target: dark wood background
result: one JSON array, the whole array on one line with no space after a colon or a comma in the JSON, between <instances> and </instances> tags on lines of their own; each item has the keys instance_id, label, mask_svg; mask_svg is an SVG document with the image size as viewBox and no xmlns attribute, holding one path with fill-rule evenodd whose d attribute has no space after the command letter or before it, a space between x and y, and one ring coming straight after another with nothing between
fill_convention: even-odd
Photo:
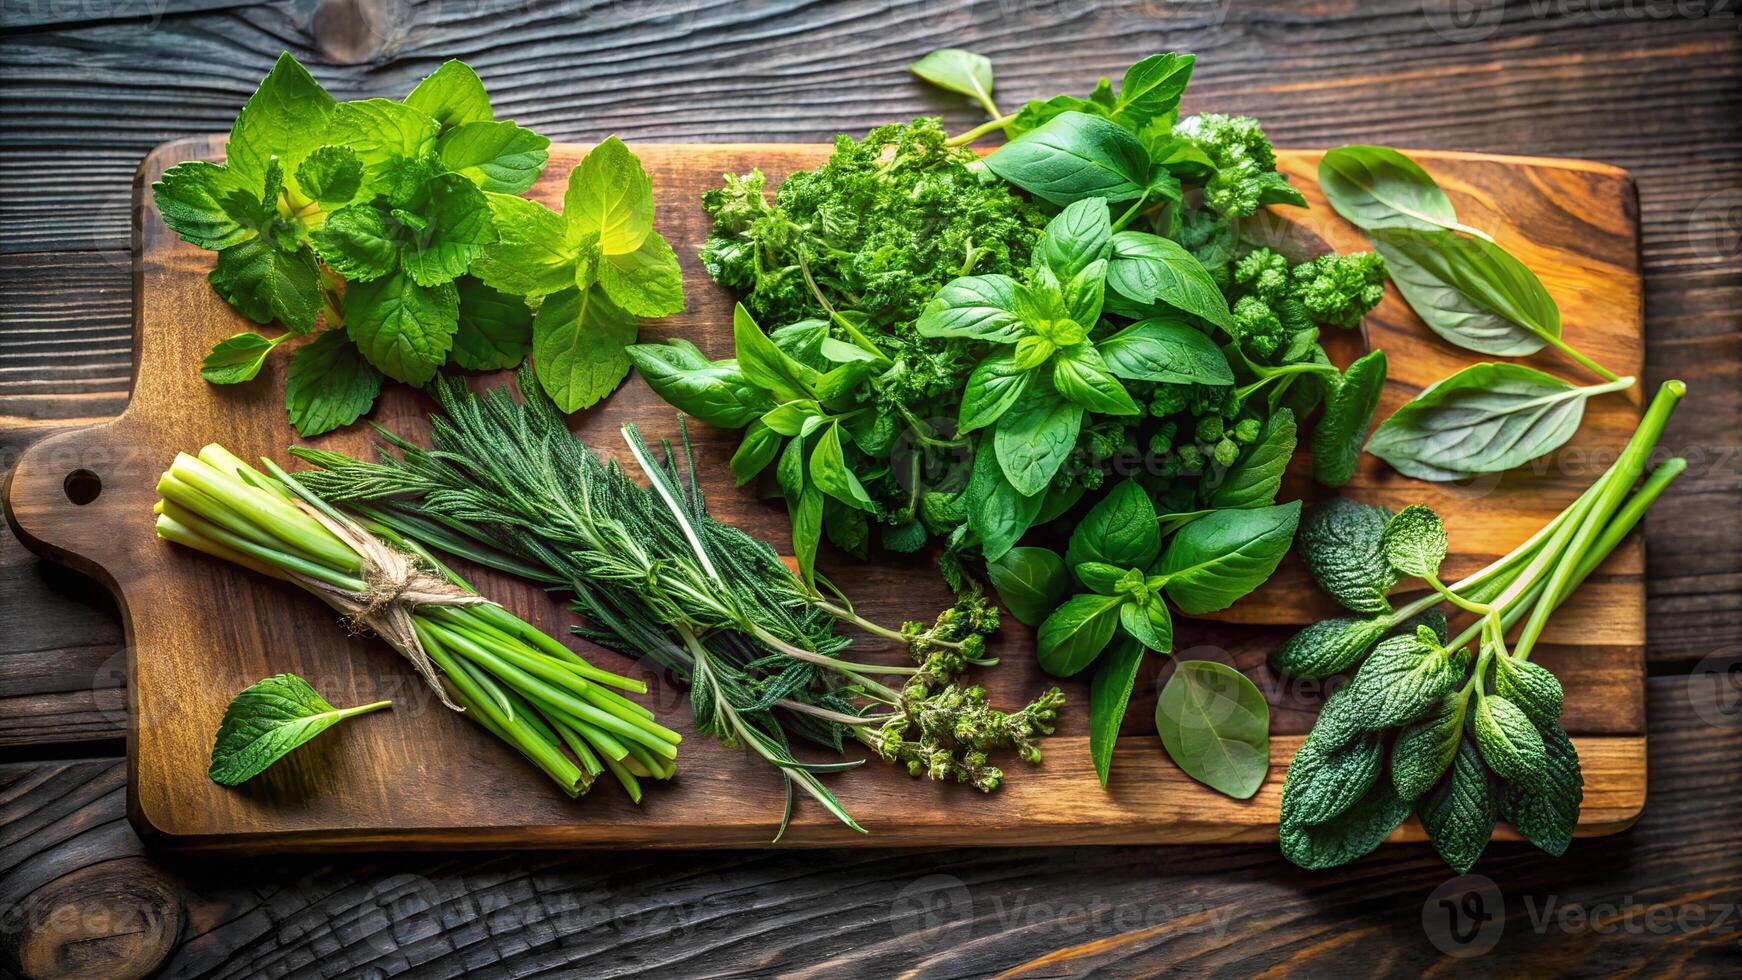
<instances>
[{"instance_id":1,"label":"dark wood background","mask_svg":"<svg viewBox=\"0 0 1742 980\"><path fill-rule=\"evenodd\" d=\"M466 58L485 77L500 113L562 140L816 140L921 113L942 113L956 130L978 119L971 106L915 85L902 66L935 46L969 46L995 58L1001 104L1078 89L1156 49L1195 50L1201 59L1186 107L1259 114L1280 146L1357 142L1594 158L1630 168L1638 180L1643 228L1649 383L1681 376L1692 391L1664 442L1692 465L1648 519L1650 799L1637 827L1617 837L1580 841L1559 861L1518 845L1493 845L1471 879L1455 882L1425 846L1396 846L1335 873L1305 874L1267 847L987 849L983 851L385 856L267 861L166 859L146 854L124 819L122 641L115 608L93 584L42 563L0 534L0 974L191 976L769 974L831 969L845 974L967 976L991 973L1378 972L1733 973L1742 958L1742 663L1742 111L1742 6L1735 2L1332 0L1300 5L1194 0L926 1L893 5L695 0L300 0L259 5L218 0L0 0L0 470L32 439L119 413L130 385L129 222L132 170L151 146L177 136L223 129L280 49L292 49L339 98L400 94L446 57ZM1494 920L1461 946L1439 899L1468 892Z\"/></svg>"}]
</instances>

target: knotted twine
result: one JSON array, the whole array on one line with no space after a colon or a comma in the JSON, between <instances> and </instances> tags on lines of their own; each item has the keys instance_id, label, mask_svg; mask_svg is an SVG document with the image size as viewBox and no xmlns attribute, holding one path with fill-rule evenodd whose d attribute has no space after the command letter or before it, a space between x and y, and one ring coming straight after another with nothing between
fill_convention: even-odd
<instances>
[{"instance_id":1,"label":"knotted twine","mask_svg":"<svg viewBox=\"0 0 1742 980\"><path fill-rule=\"evenodd\" d=\"M299 574L295 578L345 616L350 625L373 632L404 655L450 709L465 711L450 699L436 667L417 635L412 614L419 606L464 606L485 604L490 601L425 570L409 556L385 544L379 538L346 519L332 516L299 500L293 502L358 554L361 563L359 573L367 588L359 593Z\"/></svg>"}]
</instances>

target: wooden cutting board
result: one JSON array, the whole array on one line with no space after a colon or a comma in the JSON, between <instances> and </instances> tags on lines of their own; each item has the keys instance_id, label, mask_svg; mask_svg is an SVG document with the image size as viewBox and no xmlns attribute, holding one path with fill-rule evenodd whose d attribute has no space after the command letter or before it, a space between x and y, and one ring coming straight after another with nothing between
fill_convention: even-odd
<instances>
[{"instance_id":1,"label":"wooden cutting board","mask_svg":"<svg viewBox=\"0 0 1742 980\"><path fill-rule=\"evenodd\" d=\"M702 737L684 742L677 779L651 788L638 808L607 780L573 801L507 748L435 701L400 658L380 642L348 635L325 606L296 590L153 537L154 481L176 453L217 440L246 458L265 453L284 463L292 436L282 406L286 357L275 357L255 383L224 388L201 381L197 364L214 342L249 326L207 287L213 257L170 235L150 202L149 184L178 161L221 157L222 137L202 137L159 146L140 166L135 189L135 365L133 399L120 419L36 443L19 462L7 484L7 515L16 533L38 553L104 580L117 596L129 631L129 813L140 834L159 845L255 850L427 847L651 846L689 848L765 845L773 835L783 800L782 782L770 767ZM1273 839L1283 771L1322 701L1321 684L1280 679L1264 656L1297 625L1332 611L1291 558L1268 585L1217 621L1181 620L1176 631L1180 657L1228 661L1252 676L1273 702L1272 774L1255 799L1235 802L1191 782L1163 755L1151 719L1166 660L1149 658L1127 717L1108 790L1096 784L1087 746L1086 683L1066 683L1069 705L1039 767L1003 758L1007 785L993 794L916 780L877 761L827 780L871 835L859 838L810 801L802 801L784 844L963 845L1241 841ZM1415 153L1451 194L1464 221L1485 229L1537 271L1561 306L1570 341L1622 374L1637 374L1643 354L1636 189L1626 172L1598 164L1447 153ZM1538 655L1566 684L1566 725L1579 747L1587 780L1581 834L1615 833L1638 817L1645 795L1643 547L1636 537L1623 546L1558 615ZM1346 492L1393 508L1424 501L1444 515L1453 540L1452 578L1501 555L1551 517L1597 474L1635 426L1640 390L1598 400L1569 447L1518 472L1460 487L1405 480L1370 456ZM715 357L730 353L730 300L695 259L710 224L697 199L724 172L760 166L772 179L823 160L827 147L787 145L637 145L655 185L658 227L683 259L689 312L643 328L643 339L681 334ZM283 670L301 674L338 705L394 697L395 708L340 725L242 788L221 788L205 777L212 736L228 700L246 684ZM950 597L929 558L884 556L864 566L826 550L822 563L875 621L930 618ZM1423 387L1477 358L1435 339L1393 291L1366 322L1367 341L1391 355L1382 418ZM1316 152L1286 152L1282 163L1314 207L1282 210L1264 223L1266 233L1297 252L1364 249L1364 239L1327 208L1315 185ZM716 515L787 548L785 509L734 488L726 466L736 435L699 426L695 432L699 467ZM675 433L675 413L634 378L604 404L573 419L576 434L608 453L621 454L618 425L633 419L652 437ZM1005 663L979 674L997 702L1019 704L1053 683L1032 663L1033 632L1010 620L994 645ZM523 583L490 573L473 576L483 591L560 637L573 622L561 602ZM646 664L590 647L595 663L647 678L660 719L688 733L687 693ZM390 384L372 418L393 430L422 439L424 396ZM534 196L558 208L567 172L585 148L558 145ZM364 425L314 440L353 455L368 451ZM1297 465L1283 499L1315 493ZM1357 353L1361 338L1348 333L1331 353L1342 363ZM1576 378L1578 369L1545 352L1533 362ZM899 657L887 644L867 639L859 657ZM1413 821L1396 839L1421 839Z\"/></svg>"}]
</instances>

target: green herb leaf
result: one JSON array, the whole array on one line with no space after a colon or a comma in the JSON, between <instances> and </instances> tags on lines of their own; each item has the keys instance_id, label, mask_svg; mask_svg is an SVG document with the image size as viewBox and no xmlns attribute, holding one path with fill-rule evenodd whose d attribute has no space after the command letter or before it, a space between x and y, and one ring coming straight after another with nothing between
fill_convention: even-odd
<instances>
[{"instance_id":1,"label":"green herb leaf","mask_svg":"<svg viewBox=\"0 0 1742 980\"><path fill-rule=\"evenodd\" d=\"M533 324L533 361L540 383L564 413L591 406L615 389L629 370L630 361L625 349L636 340L637 326L635 318L618 307L597 288L582 291L573 287L547 297L536 312Z\"/></svg>"},{"instance_id":2,"label":"green herb leaf","mask_svg":"<svg viewBox=\"0 0 1742 980\"><path fill-rule=\"evenodd\" d=\"M1180 661L1158 698L1155 723L1168 755L1188 776L1235 799L1248 799L1256 793L1269 770L1269 707L1263 696L1246 676L1225 665L1211 661Z\"/></svg>"},{"instance_id":3,"label":"green herb leaf","mask_svg":"<svg viewBox=\"0 0 1742 980\"><path fill-rule=\"evenodd\" d=\"M1491 837L1497 813L1497 802L1480 755L1467 739L1460 743L1448 777L1437 787L1421 799L1418 810L1422 823L1435 850L1457 874L1465 874L1474 866Z\"/></svg>"},{"instance_id":4,"label":"green herb leaf","mask_svg":"<svg viewBox=\"0 0 1742 980\"><path fill-rule=\"evenodd\" d=\"M292 335L286 333L272 339L251 332L245 332L225 339L216 344L202 362L201 376L212 384L233 384L252 380L258 373L267 357L280 341Z\"/></svg>"},{"instance_id":5,"label":"green herb leaf","mask_svg":"<svg viewBox=\"0 0 1742 980\"><path fill-rule=\"evenodd\" d=\"M1293 412L1285 408L1277 411L1264 421L1257 440L1211 490L1205 501L1209 509L1248 509L1271 505L1280 491L1282 480L1295 448L1297 437Z\"/></svg>"},{"instance_id":6,"label":"green herb leaf","mask_svg":"<svg viewBox=\"0 0 1742 980\"><path fill-rule=\"evenodd\" d=\"M729 462L729 467L737 479L737 486L744 486L764 470L778 455L784 438L759 420L749 424L737 449Z\"/></svg>"},{"instance_id":7,"label":"green herb leaf","mask_svg":"<svg viewBox=\"0 0 1742 980\"><path fill-rule=\"evenodd\" d=\"M270 214L261 204L258 190L249 186L240 173L224 166L202 161L191 161L172 166L152 188L154 201L166 226L187 242L200 248L219 251L255 238Z\"/></svg>"},{"instance_id":8,"label":"green herb leaf","mask_svg":"<svg viewBox=\"0 0 1742 980\"><path fill-rule=\"evenodd\" d=\"M987 574L1002 603L1017 620L1029 626L1037 626L1045 620L1050 612L1062 602L1069 590L1070 582L1064 559L1051 549L1036 547L1015 547L994 561L987 562Z\"/></svg>"},{"instance_id":9,"label":"green herb leaf","mask_svg":"<svg viewBox=\"0 0 1742 980\"><path fill-rule=\"evenodd\" d=\"M997 459L992 440L980 438L965 494L967 524L980 540L983 554L987 561L995 560L1007 552L1032 524L1044 501L1045 493L1022 494L1007 479Z\"/></svg>"},{"instance_id":10,"label":"green herb leaf","mask_svg":"<svg viewBox=\"0 0 1742 980\"><path fill-rule=\"evenodd\" d=\"M1415 633L1395 636L1381 642L1361 665L1348 686L1345 697L1349 716L1357 720L1360 728L1371 731L1405 724L1419 718L1454 688L1467 668L1467 653L1445 649L1436 641L1432 633L1424 628Z\"/></svg>"},{"instance_id":11,"label":"green herb leaf","mask_svg":"<svg viewBox=\"0 0 1742 980\"><path fill-rule=\"evenodd\" d=\"M490 100L480 79L470 67L457 60L449 60L422 80L404 100L406 104L432 118L445 130L471 123L490 121L494 118Z\"/></svg>"},{"instance_id":12,"label":"green herb leaf","mask_svg":"<svg viewBox=\"0 0 1742 980\"><path fill-rule=\"evenodd\" d=\"M1324 486L1335 487L1344 485L1355 473L1371 420L1381 396L1387 371L1387 361L1383 350L1375 349L1353 362L1328 397L1324 412L1313 434L1311 446L1314 478Z\"/></svg>"},{"instance_id":13,"label":"green herb leaf","mask_svg":"<svg viewBox=\"0 0 1742 980\"><path fill-rule=\"evenodd\" d=\"M1550 338L1559 338L1561 331L1560 310L1537 277L1523 264L1495 243L1450 232L1426 232L1395 229L1371 233L1394 281L1410 305L1429 327L1447 341L1478 353L1502 356L1524 356L1540 350Z\"/></svg>"},{"instance_id":14,"label":"green herb leaf","mask_svg":"<svg viewBox=\"0 0 1742 980\"><path fill-rule=\"evenodd\" d=\"M1172 53L1153 54L1126 69L1113 110L1113 115L1139 127L1158 117L1163 117L1175 110L1190 79L1195 62L1195 56Z\"/></svg>"},{"instance_id":15,"label":"green herb leaf","mask_svg":"<svg viewBox=\"0 0 1742 980\"><path fill-rule=\"evenodd\" d=\"M284 252L262 238L253 238L219 251L216 266L207 278L216 292L241 313L258 324L280 322L294 333L305 333L312 329L321 307L319 272L313 255L308 249Z\"/></svg>"},{"instance_id":16,"label":"green herb leaf","mask_svg":"<svg viewBox=\"0 0 1742 980\"><path fill-rule=\"evenodd\" d=\"M1337 818L1322 825L1314 826L1284 820L1279 831L1280 845L1285 857L1298 866L1311 870L1333 867L1348 863L1373 851L1410 815L1411 805L1398 797L1388 781L1378 779L1362 798Z\"/></svg>"},{"instance_id":17,"label":"green herb leaf","mask_svg":"<svg viewBox=\"0 0 1742 980\"><path fill-rule=\"evenodd\" d=\"M1382 538L1391 515L1386 511L1345 497L1333 497L1306 509L1296 541L1296 551L1319 586L1341 604L1357 613L1380 614L1391 610L1386 594L1395 584L1398 576L1386 559Z\"/></svg>"},{"instance_id":18,"label":"green herb leaf","mask_svg":"<svg viewBox=\"0 0 1742 980\"><path fill-rule=\"evenodd\" d=\"M1381 618L1336 617L1313 623L1296 633L1270 655L1269 661L1277 670L1294 677L1313 679L1329 677L1347 670L1368 653L1387 631L1387 623Z\"/></svg>"},{"instance_id":19,"label":"green herb leaf","mask_svg":"<svg viewBox=\"0 0 1742 980\"><path fill-rule=\"evenodd\" d=\"M1496 660L1494 679L1496 693L1516 704L1540 730L1556 723L1563 710L1564 694L1562 686L1554 674L1536 663L1509 656L1498 656Z\"/></svg>"},{"instance_id":20,"label":"green herb leaf","mask_svg":"<svg viewBox=\"0 0 1742 980\"><path fill-rule=\"evenodd\" d=\"M523 198L500 194L486 194L497 238L474 259L470 272L500 292L533 298L575 287L577 248L567 240L563 218L543 205Z\"/></svg>"},{"instance_id":21,"label":"green herb leaf","mask_svg":"<svg viewBox=\"0 0 1742 980\"><path fill-rule=\"evenodd\" d=\"M571 242L588 232L597 233L605 256L625 255L637 251L652 232L654 205L650 181L639 160L619 138L612 136L591 150L571 172L564 200L564 216Z\"/></svg>"},{"instance_id":22,"label":"green herb leaf","mask_svg":"<svg viewBox=\"0 0 1742 980\"><path fill-rule=\"evenodd\" d=\"M371 205L360 204L341 208L330 214L324 224L309 235L313 247L327 265L350 282L364 282L384 277L399 267L399 246L387 215Z\"/></svg>"},{"instance_id":23,"label":"green herb leaf","mask_svg":"<svg viewBox=\"0 0 1742 980\"><path fill-rule=\"evenodd\" d=\"M711 425L727 428L743 428L776 406L764 391L750 384L735 361L710 362L690 343L674 337L663 344L633 345L626 353L647 382L661 398L681 411Z\"/></svg>"},{"instance_id":24,"label":"green herb leaf","mask_svg":"<svg viewBox=\"0 0 1742 980\"><path fill-rule=\"evenodd\" d=\"M1144 657L1144 647L1128 639L1121 639L1113 644L1112 650L1101 658L1091 683L1089 713L1091 757L1101 784L1107 786L1110 774L1110 765L1122 722Z\"/></svg>"},{"instance_id":25,"label":"green herb leaf","mask_svg":"<svg viewBox=\"0 0 1742 980\"><path fill-rule=\"evenodd\" d=\"M1038 496L1045 490L1075 445L1082 421L1083 407L1061 397L1049 382L1039 379L1032 383L997 422L992 441L998 462L1011 486L1022 496Z\"/></svg>"},{"instance_id":26,"label":"green herb leaf","mask_svg":"<svg viewBox=\"0 0 1742 980\"><path fill-rule=\"evenodd\" d=\"M1145 604L1127 600L1119 609L1120 626L1123 632L1147 648L1163 654L1170 653L1173 647L1173 631L1171 618L1164 603L1156 596Z\"/></svg>"},{"instance_id":27,"label":"green herb leaf","mask_svg":"<svg viewBox=\"0 0 1742 980\"><path fill-rule=\"evenodd\" d=\"M339 141L324 138L335 109L335 101L288 52L281 54L270 71L234 121L226 150L226 167L243 187L258 188L265 182L269 161L274 157L293 173L305 155L322 143Z\"/></svg>"},{"instance_id":28,"label":"green herb leaf","mask_svg":"<svg viewBox=\"0 0 1742 980\"><path fill-rule=\"evenodd\" d=\"M1153 317L1131 324L1097 343L1096 347L1110 372L1116 376L1132 380L1181 384L1232 385L1235 378L1226 358L1211 338L1202 331L1170 317Z\"/></svg>"},{"instance_id":29,"label":"green herb leaf","mask_svg":"<svg viewBox=\"0 0 1742 980\"><path fill-rule=\"evenodd\" d=\"M1048 202L1061 207L1086 198L1099 197L1113 203L1140 197L1149 182L1149 161L1145 149L1133 134L1103 117L1067 110L1029 132L1024 132L984 159L988 168L998 176Z\"/></svg>"},{"instance_id":30,"label":"green herb leaf","mask_svg":"<svg viewBox=\"0 0 1742 980\"><path fill-rule=\"evenodd\" d=\"M292 674L281 674L264 679L244 689L230 702L216 736L208 776L222 785L237 785L259 774L290 752L341 720L389 706L390 700L339 710L322 698L307 682Z\"/></svg>"},{"instance_id":31,"label":"green herb leaf","mask_svg":"<svg viewBox=\"0 0 1742 980\"><path fill-rule=\"evenodd\" d=\"M1154 561L1160 550L1161 537L1154 507L1144 487L1136 479L1126 479L1116 485L1086 513L1071 535L1065 561L1072 569L1087 563L1101 563L1119 568L1145 568Z\"/></svg>"},{"instance_id":32,"label":"green herb leaf","mask_svg":"<svg viewBox=\"0 0 1742 980\"><path fill-rule=\"evenodd\" d=\"M374 281L349 283L344 296L345 330L367 359L389 377L417 386L427 382L446 359L458 323L458 293L452 282L433 286L420 285L401 272Z\"/></svg>"},{"instance_id":33,"label":"green herb leaf","mask_svg":"<svg viewBox=\"0 0 1742 980\"><path fill-rule=\"evenodd\" d=\"M1187 525L1172 539L1156 571L1165 578L1165 593L1189 616L1225 609L1267 580L1288 550L1299 518L1300 501L1261 508L1217 511Z\"/></svg>"},{"instance_id":34,"label":"green herb leaf","mask_svg":"<svg viewBox=\"0 0 1742 980\"><path fill-rule=\"evenodd\" d=\"M1119 621L1118 609L1124 601L1123 597L1080 594L1071 597L1061 604L1042 622L1037 632L1037 661L1044 670L1056 677L1072 677L1094 662L1112 638Z\"/></svg>"},{"instance_id":35,"label":"green herb leaf","mask_svg":"<svg viewBox=\"0 0 1742 980\"><path fill-rule=\"evenodd\" d=\"M309 438L352 423L370 409L379 393L383 375L366 360L341 330L327 330L294 352L287 375L285 405L291 422L300 436Z\"/></svg>"},{"instance_id":36,"label":"green herb leaf","mask_svg":"<svg viewBox=\"0 0 1742 980\"><path fill-rule=\"evenodd\" d=\"M968 377L959 409L958 430L964 434L994 423L1021 397L1033 377L1032 372L1018 370L1011 350L1000 350L988 356L977 365Z\"/></svg>"},{"instance_id":37,"label":"green herb leaf","mask_svg":"<svg viewBox=\"0 0 1742 980\"><path fill-rule=\"evenodd\" d=\"M1432 231L1460 228L1454 208L1439 185L1413 160L1392 148L1353 144L1328 151L1317 166L1321 190L1337 214L1364 230L1403 229Z\"/></svg>"},{"instance_id":38,"label":"green herb leaf","mask_svg":"<svg viewBox=\"0 0 1742 980\"><path fill-rule=\"evenodd\" d=\"M549 138L507 122L474 121L460 124L445 131L438 140L435 149L443 167L462 176L483 191L518 195L534 185L548 159Z\"/></svg>"},{"instance_id":39,"label":"green herb leaf","mask_svg":"<svg viewBox=\"0 0 1742 980\"><path fill-rule=\"evenodd\" d=\"M1579 428L1588 398L1632 384L1630 377L1614 384L1577 387L1541 371L1510 363L1478 363L1432 385L1378 426L1368 443L1368 450L1409 476L1427 480L1453 479L1462 474L1500 472L1518 466L1563 446Z\"/></svg>"},{"instance_id":40,"label":"green herb leaf","mask_svg":"<svg viewBox=\"0 0 1742 980\"><path fill-rule=\"evenodd\" d=\"M412 107L385 99L376 98L342 103L334 107L327 142L348 145L362 161L368 182L396 200L403 199L425 175L416 164L428 156L434 147L439 126L435 119Z\"/></svg>"},{"instance_id":41,"label":"green herb leaf","mask_svg":"<svg viewBox=\"0 0 1742 980\"><path fill-rule=\"evenodd\" d=\"M1360 801L1374 784L1383 770L1384 750L1383 740L1378 733L1365 733L1341 745L1334 745L1316 732L1302 743L1287 771L1282 806L1283 819L1294 824L1322 825L1340 816Z\"/></svg>"},{"instance_id":42,"label":"green herb leaf","mask_svg":"<svg viewBox=\"0 0 1742 980\"><path fill-rule=\"evenodd\" d=\"M458 320L450 356L453 362L466 370L486 371L515 367L531 350L533 312L521 298L499 292L475 278L467 276L457 281L458 304Z\"/></svg>"},{"instance_id":43,"label":"green herb leaf","mask_svg":"<svg viewBox=\"0 0 1742 980\"><path fill-rule=\"evenodd\" d=\"M1123 231L1112 236L1112 257L1109 262L1107 282L1117 293L1138 304L1160 303L1199 317L1225 330L1233 331L1234 322L1225 297L1199 261L1181 245L1169 239L1143 232Z\"/></svg>"},{"instance_id":44,"label":"green herb leaf","mask_svg":"<svg viewBox=\"0 0 1742 980\"><path fill-rule=\"evenodd\" d=\"M1082 343L1065 350L1054 360L1052 378L1055 389L1066 399L1080 406L1086 411L1107 415L1129 416L1140 415L1142 411L1121 383L1108 371L1107 366L1092 344Z\"/></svg>"},{"instance_id":45,"label":"green herb leaf","mask_svg":"<svg viewBox=\"0 0 1742 980\"><path fill-rule=\"evenodd\" d=\"M868 512L875 512L875 507L858 479L847 465L840 439L840 428L838 424L825 425L810 458L809 473L812 481L820 490L841 502Z\"/></svg>"},{"instance_id":46,"label":"green herb leaf","mask_svg":"<svg viewBox=\"0 0 1742 980\"><path fill-rule=\"evenodd\" d=\"M1049 222L1036 248L1034 261L1049 268L1061 282L1069 282L1075 279L1093 263L1107 258L1110 253L1112 230L1108 205L1103 198L1089 198L1071 203Z\"/></svg>"},{"instance_id":47,"label":"green herb leaf","mask_svg":"<svg viewBox=\"0 0 1742 980\"><path fill-rule=\"evenodd\" d=\"M1409 506L1390 519L1382 535L1382 545L1388 565L1402 574L1422 578L1435 576L1448 551L1447 535L1442 520L1432 509L1419 504Z\"/></svg>"},{"instance_id":48,"label":"green herb leaf","mask_svg":"<svg viewBox=\"0 0 1742 980\"><path fill-rule=\"evenodd\" d=\"M938 87L975 98L983 103L989 103L993 86L993 72L991 62L985 56L959 49L946 48L932 51L908 67L913 74Z\"/></svg>"},{"instance_id":49,"label":"green herb leaf","mask_svg":"<svg viewBox=\"0 0 1742 980\"><path fill-rule=\"evenodd\" d=\"M429 287L447 283L465 274L473 259L498 238L488 202L483 193L458 174L442 174L425 182L411 201L410 207L423 223L410 231L399 251L401 268L419 285Z\"/></svg>"},{"instance_id":50,"label":"green herb leaf","mask_svg":"<svg viewBox=\"0 0 1742 980\"><path fill-rule=\"evenodd\" d=\"M1401 798L1412 801L1422 796L1440 779L1457 755L1462 742L1468 701L1466 697L1454 693L1441 699L1428 714L1402 728L1393 745L1390 766L1393 787Z\"/></svg>"},{"instance_id":51,"label":"green herb leaf","mask_svg":"<svg viewBox=\"0 0 1742 980\"><path fill-rule=\"evenodd\" d=\"M782 402L802 400L812 397L810 389L817 375L816 371L793 359L773 343L741 305L737 304L734 311L734 339L738 362L747 380L771 393Z\"/></svg>"},{"instance_id":52,"label":"green herb leaf","mask_svg":"<svg viewBox=\"0 0 1742 980\"><path fill-rule=\"evenodd\" d=\"M658 233L649 233L635 251L619 255L606 255L598 267L599 284L617 305L639 317L664 317L684 310L681 267L669 244Z\"/></svg>"},{"instance_id":53,"label":"green herb leaf","mask_svg":"<svg viewBox=\"0 0 1742 980\"><path fill-rule=\"evenodd\" d=\"M1483 759L1502 779L1537 787L1548 775L1548 763L1544 739L1524 711L1507 698L1494 694L1478 697L1471 728Z\"/></svg>"},{"instance_id":54,"label":"green herb leaf","mask_svg":"<svg viewBox=\"0 0 1742 980\"><path fill-rule=\"evenodd\" d=\"M1570 844L1577 824L1583 793L1583 781L1579 758L1570 738L1558 724L1550 724L1541 729L1546 761L1541 777L1533 784L1518 782L1509 783L1501 802L1501 808L1506 818L1524 838L1551 855L1562 856Z\"/></svg>"},{"instance_id":55,"label":"green herb leaf","mask_svg":"<svg viewBox=\"0 0 1742 980\"><path fill-rule=\"evenodd\" d=\"M917 331L925 337L965 337L1003 344L1016 342L1026 331L1016 311L1016 282L1005 274L962 277L949 281L923 309L917 323Z\"/></svg>"},{"instance_id":56,"label":"green herb leaf","mask_svg":"<svg viewBox=\"0 0 1742 980\"><path fill-rule=\"evenodd\" d=\"M295 168L295 178L303 194L329 209L350 204L358 199L364 191L362 162L356 153L347 146L324 145L313 149Z\"/></svg>"}]
</instances>

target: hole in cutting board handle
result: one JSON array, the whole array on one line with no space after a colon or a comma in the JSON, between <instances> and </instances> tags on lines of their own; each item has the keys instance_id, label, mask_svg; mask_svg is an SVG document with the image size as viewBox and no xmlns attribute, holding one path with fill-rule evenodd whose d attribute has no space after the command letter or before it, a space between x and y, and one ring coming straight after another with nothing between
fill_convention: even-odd
<instances>
[{"instance_id":1,"label":"hole in cutting board handle","mask_svg":"<svg viewBox=\"0 0 1742 980\"><path fill-rule=\"evenodd\" d=\"M87 469L77 469L67 475L63 484L63 489L67 497L73 504L82 506L91 503L101 494L102 482L97 474Z\"/></svg>"}]
</instances>

